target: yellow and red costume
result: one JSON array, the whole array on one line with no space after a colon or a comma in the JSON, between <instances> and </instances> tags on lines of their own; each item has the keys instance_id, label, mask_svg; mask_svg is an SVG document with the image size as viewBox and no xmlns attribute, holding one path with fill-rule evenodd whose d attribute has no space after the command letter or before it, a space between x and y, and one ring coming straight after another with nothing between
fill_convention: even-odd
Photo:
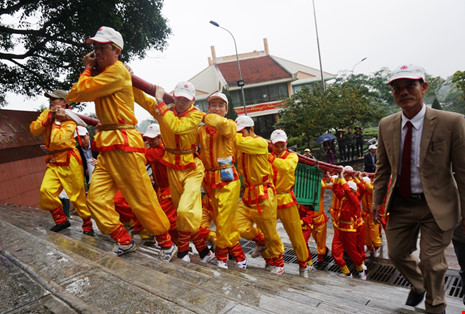
<instances>
[{"instance_id":1,"label":"yellow and red costume","mask_svg":"<svg viewBox=\"0 0 465 314\"><path fill-rule=\"evenodd\" d=\"M113 198L119 188L131 208L143 226L158 238L160 246L171 246L171 241L168 232L169 222L158 202L149 177L145 168L146 163L144 142L139 132L135 127L137 121L134 115L134 99L132 89L131 75L121 61L117 61L95 76L91 76L90 69L86 68L67 96L68 101L77 102L94 101L97 116L102 126L102 131L95 135L93 143L93 149L99 152L98 161L92 176L92 182L87 199L87 204L102 234L110 234L112 238L123 245L129 244L132 239L119 220L119 214L115 211Z\"/></svg>"},{"instance_id":2,"label":"yellow and red costume","mask_svg":"<svg viewBox=\"0 0 465 314\"><path fill-rule=\"evenodd\" d=\"M162 139L165 146L165 152L161 161L167 168L167 174L173 203L177 211L178 250L178 257L181 258L187 254L191 238L201 256L208 253L208 249L199 231L202 215L201 186L204 175L204 167L201 160L195 156L198 142L197 133L199 124L203 121L204 113L192 105L188 110L182 113L178 113L174 105L170 108L163 102L157 103L154 99L147 96L139 89L134 88L135 101L152 114L159 123Z\"/></svg>"},{"instance_id":3,"label":"yellow and red costume","mask_svg":"<svg viewBox=\"0 0 465 314\"><path fill-rule=\"evenodd\" d=\"M362 210L361 214L364 222L364 243L369 251L375 251L379 249L382 243L381 238L381 228L380 224L374 223L371 212L372 208L373 198L373 185L369 182L362 181L365 185L366 191L361 200Z\"/></svg>"},{"instance_id":4,"label":"yellow and red costume","mask_svg":"<svg viewBox=\"0 0 465 314\"><path fill-rule=\"evenodd\" d=\"M269 154L268 159L272 166L273 180L276 189L277 209L277 217L281 222L288 235L294 250L300 268L307 268L307 262L311 260L311 254L303 235L300 220L299 211L297 207L297 200L294 194L293 190L295 182L295 172L298 162L298 158L297 154L286 151L279 155L274 153Z\"/></svg>"},{"instance_id":5,"label":"yellow and red costume","mask_svg":"<svg viewBox=\"0 0 465 314\"><path fill-rule=\"evenodd\" d=\"M299 205L299 212L300 218L302 222L302 229L305 243L308 243L311 235L315 241L317 245L317 254L318 262L323 262L324 258L327 253L326 241L327 235L327 223L328 219L324 211L324 193L326 189L332 189L332 184L326 182L326 180L322 179L321 184L320 197L318 210L314 210L308 205Z\"/></svg>"},{"instance_id":6,"label":"yellow and red costume","mask_svg":"<svg viewBox=\"0 0 465 314\"><path fill-rule=\"evenodd\" d=\"M170 223L169 232L173 241L177 243L177 224L176 226L177 214L176 209L172 201L171 197L171 193L169 185L166 166L161 163L165 150L164 146L162 143L160 146L153 148L146 148L145 154L148 164L150 164L152 171L152 177L155 184L155 188L159 203L161 207L165 213Z\"/></svg>"},{"instance_id":7,"label":"yellow and red costume","mask_svg":"<svg viewBox=\"0 0 465 314\"><path fill-rule=\"evenodd\" d=\"M276 228L277 220L277 201L275 195L275 190L271 176L272 174L271 165L268 161L268 145L267 141L260 137L256 136L243 137L239 132L236 136L236 146L237 166L239 171L243 178L244 189L242 198L236 213L236 223L243 238L256 241L258 245L266 244L266 249L262 254L269 265L280 267L284 266L282 255L284 251L284 247ZM255 222L263 235L254 226Z\"/></svg>"},{"instance_id":8,"label":"yellow and red costume","mask_svg":"<svg viewBox=\"0 0 465 314\"><path fill-rule=\"evenodd\" d=\"M54 220L56 225L66 222L67 218L62 208L62 204L59 198L59 195L64 188L78 214L83 220L82 230L86 232L92 231L91 215L86 206L86 197L84 183L84 176L81 157L75 143L74 134L76 127L76 122L69 120L60 122L58 121L52 121L52 114L49 108L41 113L37 119L30 124L30 132L35 136L43 135L45 147L49 154L46 158L46 171L40 189L40 206L43 210L50 211Z\"/></svg>"},{"instance_id":9,"label":"yellow and red costume","mask_svg":"<svg viewBox=\"0 0 465 314\"><path fill-rule=\"evenodd\" d=\"M341 202L341 207L336 221L332 246L332 255L334 260L344 274L350 273L343 258L344 250L354 264L359 272L363 270L363 266L365 257L363 253L363 244L361 249L359 244L363 242L363 222L360 211L360 197L365 193L364 187L357 178L355 181L360 192L354 193L351 190L345 179L340 179L333 184L333 191Z\"/></svg>"},{"instance_id":10,"label":"yellow and red costume","mask_svg":"<svg viewBox=\"0 0 465 314\"><path fill-rule=\"evenodd\" d=\"M203 187L208 196L208 201L212 209L212 217L216 226L216 244L215 255L218 260L226 262L228 257L228 253L232 255L238 262L245 260L245 256L239 242L241 238L239 231L234 221L238 201L240 194L240 184L239 175L234 165L234 152L235 138L237 126L235 122L216 114L207 114L204 119L205 125L199 128L198 135L201 147L200 156L205 168L205 173ZM222 177L221 172L228 169L230 176L226 179Z\"/></svg>"}]
</instances>

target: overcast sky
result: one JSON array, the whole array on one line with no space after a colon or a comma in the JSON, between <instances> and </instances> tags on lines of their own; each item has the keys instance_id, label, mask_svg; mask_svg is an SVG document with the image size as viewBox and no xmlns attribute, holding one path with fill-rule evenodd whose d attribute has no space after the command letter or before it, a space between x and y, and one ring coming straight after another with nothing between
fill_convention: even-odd
<instances>
[{"instance_id":1,"label":"overcast sky","mask_svg":"<svg viewBox=\"0 0 465 314\"><path fill-rule=\"evenodd\" d=\"M392 69L400 65L413 63L423 66L429 74L446 78L458 70L465 71L465 0L393 0L389 1L373 0L315 0L315 6L323 71L337 74L341 71L351 71L355 65L354 73L370 74L384 67ZM215 46L217 57L235 54L234 45L231 35L224 30L209 24L210 19L215 21L234 35L239 53L263 49L263 38L267 38L270 54L319 69L318 52L313 11L312 0L239 0L233 1L211 0L190 1L186 0L166 0L162 11L172 30L166 51L149 51L145 60L133 60L130 64L137 76L163 87L170 92L178 81L188 80L208 66L208 59L211 55L210 47ZM47 104L45 97L26 100L9 95L8 100L15 103L5 108L25 110L38 107L42 104ZM136 115L139 120L147 119L150 115L136 105ZM95 112L93 104L86 107L84 113ZM356 64L366 56L366 61Z\"/></svg>"}]
</instances>

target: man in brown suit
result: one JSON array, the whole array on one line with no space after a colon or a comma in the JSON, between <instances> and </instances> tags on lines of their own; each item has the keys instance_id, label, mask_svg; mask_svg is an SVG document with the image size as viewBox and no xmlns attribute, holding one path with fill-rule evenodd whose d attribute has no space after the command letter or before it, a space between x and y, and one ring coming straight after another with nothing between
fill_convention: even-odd
<instances>
[{"instance_id":1,"label":"man in brown suit","mask_svg":"<svg viewBox=\"0 0 465 314\"><path fill-rule=\"evenodd\" d=\"M386 231L389 257L395 266L412 285L406 304L412 306L418 305L426 294L425 306L428 313L445 313L444 282L445 273L448 267L444 251L451 241L454 227L461 218L461 226L465 231L465 118L461 115L428 108L422 101L428 87L423 68L412 65L404 65L395 70L388 84L392 86L392 93L396 102L402 111L384 118L380 122L379 127L376 171L374 181L374 190L372 215L375 222L379 222L381 205L387 192L386 207L390 214ZM412 254L415 249L420 231L420 264ZM388 187L390 177L393 183Z\"/></svg>"}]
</instances>

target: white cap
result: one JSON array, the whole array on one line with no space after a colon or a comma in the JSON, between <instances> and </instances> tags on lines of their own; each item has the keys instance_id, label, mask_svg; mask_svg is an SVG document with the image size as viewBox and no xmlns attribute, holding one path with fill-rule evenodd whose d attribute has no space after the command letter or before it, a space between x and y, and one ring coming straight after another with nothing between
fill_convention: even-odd
<instances>
[{"instance_id":1,"label":"white cap","mask_svg":"<svg viewBox=\"0 0 465 314\"><path fill-rule=\"evenodd\" d=\"M337 175L332 175L331 178L336 179L340 177Z\"/></svg>"},{"instance_id":2,"label":"white cap","mask_svg":"<svg viewBox=\"0 0 465 314\"><path fill-rule=\"evenodd\" d=\"M348 165L347 165L343 167L344 171L353 171L353 167Z\"/></svg>"},{"instance_id":3,"label":"white cap","mask_svg":"<svg viewBox=\"0 0 465 314\"><path fill-rule=\"evenodd\" d=\"M192 101L195 97L195 88L193 84L189 82L185 81L181 82L179 82L176 86L173 92L173 97L183 97L188 99Z\"/></svg>"},{"instance_id":4,"label":"white cap","mask_svg":"<svg viewBox=\"0 0 465 314\"><path fill-rule=\"evenodd\" d=\"M416 80L423 79L424 82L425 80L425 71L422 67L410 64L411 65L404 65L400 66L393 71L391 76L389 80L386 84L386 85L390 85L393 81L400 79L409 79Z\"/></svg>"},{"instance_id":5,"label":"white cap","mask_svg":"<svg viewBox=\"0 0 465 314\"><path fill-rule=\"evenodd\" d=\"M117 31L110 27L104 26L102 26L97 32L95 36L90 38L85 39L85 44L89 44L93 42L104 43L109 43L113 42L115 44L120 48L123 49L124 44L122 35Z\"/></svg>"},{"instance_id":6,"label":"white cap","mask_svg":"<svg viewBox=\"0 0 465 314\"><path fill-rule=\"evenodd\" d=\"M371 179L369 177L365 176L361 179L364 181L368 183L371 183Z\"/></svg>"},{"instance_id":7,"label":"white cap","mask_svg":"<svg viewBox=\"0 0 465 314\"><path fill-rule=\"evenodd\" d=\"M369 146L369 150L373 150L372 149L376 150L377 148L377 146L373 144Z\"/></svg>"},{"instance_id":8,"label":"white cap","mask_svg":"<svg viewBox=\"0 0 465 314\"><path fill-rule=\"evenodd\" d=\"M86 136L84 135L89 134L88 130L85 127L81 126L78 125L77 128L77 134L80 136Z\"/></svg>"},{"instance_id":9,"label":"white cap","mask_svg":"<svg viewBox=\"0 0 465 314\"><path fill-rule=\"evenodd\" d=\"M207 102L209 102L214 99L217 98L218 98L226 102L226 105L228 105L228 100L227 96L223 93L219 92L216 92L212 94L207 98Z\"/></svg>"},{"instance_id":10,"label":"white cap","mask_svg":"<svg viewBox=\"0 0 465 314\"><path fill-rule=\"evenodd\" d=\"M349 181L347 182L350 188L351 189L355 191L357 191L357 184L353 181Z\"/></svg>"},{"instance_id":11,"label":"white cap","mask_svg":"<svg viewBox=\"0 0 465 314\"><path fill-rule=\"evenodd\" d=\"M253 127L254 125L254 121L249 116L243 115L242 116L238 116L235 121L237 125L237 132L239 132L243 130L244 128L249 127Z\"/></svg>"},{"instance_id":12,"label":"white cap","mask_svg":"<svg viewBox=\"0 0 465 314\"><path fill-rule=\"evenodd\" d=\"M143 133L143 137L154 138L161 134L160 132L160 128L158 124L150 124L147 128L144 134Z\"/></svg>"},{"instance_id":13,"label":"white cap","mask_svg":"<svg viewBox=\"0 0 465 314\"><path fill-rule=\"evenodd\" d=\"M271 143L274 144L278 142L287 142L287 138L288 139L286 134L285 131L281 130L277 130L273 131L270 137Z\"/></svg>"}]
</instances>

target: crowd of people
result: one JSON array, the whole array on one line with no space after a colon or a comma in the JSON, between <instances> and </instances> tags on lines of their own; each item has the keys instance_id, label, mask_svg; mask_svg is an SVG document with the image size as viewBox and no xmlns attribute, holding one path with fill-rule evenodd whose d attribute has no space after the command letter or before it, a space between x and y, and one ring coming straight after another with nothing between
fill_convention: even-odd
<instances>
[{"instance_id":1,"label":"crowd of people","mask_svg":"<svg viewBox=\"0 0 465 314\"><path fill-rule=\"evenodd\" d=\"M228 99L222 92L215 92L208 97L207 114L194 107L196 89L191 82L179 82L172 93L174 104L164 103L165 90L157 85L154 99L131 85L131 69L118 60L124 45L122 34L104 25L85 43L93 45L94 51L83 57L84 71L68 93L60 90L45 94L51 105L30 126L31 133L44 136L47 167L40 191L41 208L50 212L56 224L49 230L58 232L71 226L58 196L64 189L82 221L83 234L94 236L92 217L101 233L115 239L113 251L118 256L137 250L133 237L136 232L151 245L160 247L160 258L168 262L175 256L185 262L190 263L190 242L194 245L201 261L207 263L215 261L218 267L226 269L234 262L235 267L246 269L248 261L239 242L242 237L257 243L251 258L263 257L267 270L280 276L285 270L283 256L284 246L276 228L278 218L283 225L297 257L300 276L307 278L311 268L323 269L325 256L330 253L344 275L352 277L344 258L344 252L354 263L360 279L366 280L365 254L377 256L381 243L381 229L386 231L390 259L413 286L406 303L412 307L422 301L426 291L425 309L433 314L445 311L444 276L447 265L444 256L445 247L451 242L453 228L462 216L460 229L465 227L465 121L461 116L425 108L422 97L428 86L421 68L413 66L396 70L388 83L402 112L381 120L378 147L372 146L364 157L366 172L375 172L374 180L346 165L340 173L325 173L321 183L321 199L327 189L332 190L333 198L329 211L334 229L331 251L326 246L327 218L322 200L315 207L298 204L293 189L298 158L296 154L287 150L287 136L284 130L274 130L269 141L255 134L253 118L241 115L234 121L225 117L228 110ZM99 122L91 146L88 132L67 110L69 102L93 101ZM363 135L359 127L354 134L350 128L344 136L346 151L341 152L344 160L362 156ZM142 134L135 128L134 101L146 109L157 121ZM313 265L308 243L312 235L317 245L317 263ZM420 229L420 265L412 255ZM413 140L405 136L412 133L411 124L415 127ZM146 164L151 166L151 178L147 172ZM86 179L88 184L87 196L84 183ZM400 127L409 124L405 131Z\"/></svg>"}]
</instances>

